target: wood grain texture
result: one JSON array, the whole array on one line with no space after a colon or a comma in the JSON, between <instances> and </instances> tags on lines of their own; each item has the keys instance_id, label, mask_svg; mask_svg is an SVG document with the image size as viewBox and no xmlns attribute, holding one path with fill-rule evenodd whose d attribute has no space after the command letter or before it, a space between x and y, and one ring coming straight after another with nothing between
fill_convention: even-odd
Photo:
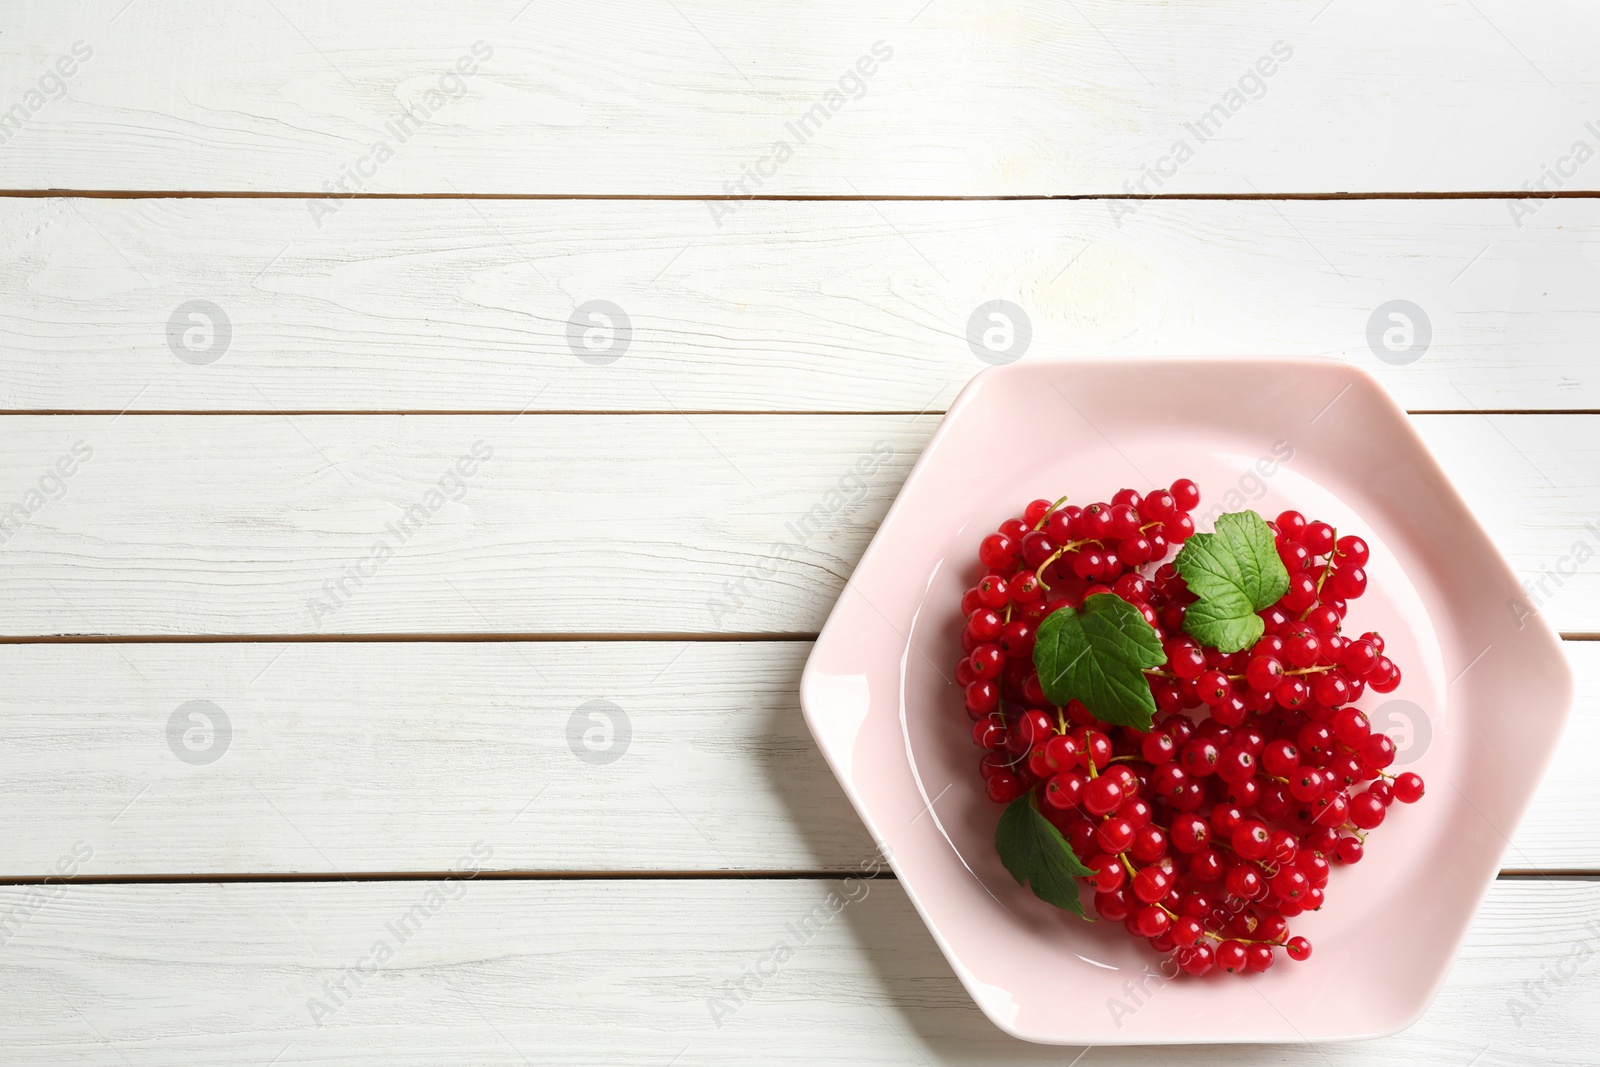
<instances>
[{"instance_id":1,"label":"wood grain texture","mask_svg":"<svg viewBox=\"0 0 1600 1067\"><path fill-rule=\"evenodd\" d=\"M837 881L353 883L58 887L55 898L32 907L18 888L0 890L0 909L33 907L0 956L8 1002L0 1038L16 1061L40 1065L125 1062L139 1067L289 1063L383 1064L684 1063L1064 1064L1081 1050L1026 1045L1001 1034L972 1005L896 882L850 883L855 900L804 940L789 930L846 883ZM1436 1002L1413 1028L1383 1041L1321 1046L1214 1046L1184 1049L1184 1060L1206 1067L1288 1065L1491 1063L1593 1064L1600 972L1594 964L1600 889L1593 881L1497 882ZM708 1002L770 955L786 939L794 953L717 1024ZM1171 1049L1096 1048L1094 1062L1143 1067L1172 1062ZM1521 1013L1512 998L1543 977L1546 992ZM381 940L393 954L379 967L375 947ZM335 998L332 984L342 980L349 996Z\"/></svg>"},{"instance_id":2,"label":"wood grain texture","mask_svg":"<svg viewBox=\"0 0 1600 1067\"><path fill-rule=\"evenodd\" d=\"M830 773L799 712L797 691L808 643L605 643L593 644L303 644L0 646L10 691L0 696L0 835L8 841L0 876L45 875L77 839L91 843L96 856L81 874L443 872L480 835L494 846L494 870L585 871L848 870L872 854L872 842ZM190 734L184 751L205 764L180 760L167 728L174 714ZM198 699L213 726L178 711Z\"/></svg>"},{"instance_id":3,"label":"wood grain texture","mask_svg":"<svg viewBox=\"0 0 1600 1067\"><path fill-rule=\"evenodd\" d=\"M435 873L450 869L463 847L482 836L495 850L485 869L532 872L849 871L873 853L871 840L818 752L801 715L796 694L809 643L593 643L0 645L0 810L0 878L47 878L78 841L94 852L74 873L97 878L189 875ZM1600 643L1571 643L1581 694L1567 736L1503 862L1510 869L1600 871L1592 760L1600 739Z\"/></svg>"},{"instance_id":4,"label":"wood grain texture","mask_svg":"<svg viewBox=\"0 0 1600 1067\"><path fill-rule=\"evenodd\" d=\"M86 634L807 633L818 629L935 423L933 415L674 415L614 416L18 416L5 419L9 445L0 461L0 513L11 518L0 577L0 634ZM1600 576L1595 567L1594 503L1600 483L1599 415L1417 416L1415 422L1513 564L1543 591L1529 598L1562 631L1600 631ZM74 473L62 480L51 473L64 460Z\"/></svg>"},{"instance_id":5,"label":"wood grain texture","mask_svg":"<svg viewBox=\"0 0 1600 1067\"><path fill-rule=\"evenodd\" d=\"M983 364L968 343L968 320L983 302L1006 298L1026 314L1033 336L1024 358L1108 358L1157 355L1298 355L1348 360L1371 370L1413 410L1600 408L1592 341L1600 325L1600 201L1558 200L1519 220L1520 201L1147 202L1131 215L1103 202L749 203L718 227L702 202L357 201L317 225L303 200L1 200L0 405L10 409L371 410L940 410ZM630 345L618 361L601 367L580 361L568 339L577 306L599 298L621 306L631 321ZM1432 334L1426 350L1408 366L1385 363L1368 343L1374 309L1396 298L1422 307ZM231 330L208 365L185 362L169 340L168 322L195 299L215 304Z\"/></svg>"},{"instance_id":6,"label":"wood grain texture","mask_svg":"<svg viewBox=\"0 0 1600 1067\"><path fill-rule=\"evenodd\" d=\"M840 0L796 6L770 0L731 7L706 0L661 4L620 0L580 6L475 0L447 7L397 0L350 9L295 0L220 9L201 0L139 3L75 1L21 5L0 50L3 85L27 110L0 159L0 188L322 190L326 185L391 192L921 195L1120 194L1128 188L1167 192L1512 190L1541 178L1600 119L1600 87L1587 45L1600 30L1600 14L1576 0L1538 4L1389 4L1378 27L1362 5L1311 0L1275 5L1238 2L1179 10L1156 4L1031 2L1006 10L973 0L909 1L866 8ZM37 83L78 40L91 53L59 89ZM1596 188L1600 172L1568 163L1567 188ZM454 76L478 45L476 73ZM878 50L865 78L856 65Z\"/></svg>"}]
</instances>

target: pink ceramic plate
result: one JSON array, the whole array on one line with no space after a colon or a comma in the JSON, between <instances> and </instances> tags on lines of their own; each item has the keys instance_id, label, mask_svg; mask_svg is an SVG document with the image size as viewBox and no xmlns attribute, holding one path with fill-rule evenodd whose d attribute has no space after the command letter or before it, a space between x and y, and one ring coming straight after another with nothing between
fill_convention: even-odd
<instances>
[{"instance_id":1,"label":"pink ceramic plate","mask_svg":"<svg viewBox=\"0 0 1600 1067\"><path fill-rule=\"evenodd\" d=\"M1345 364L1311 361L1186 359L1181 361L1019 364L983 371L959 396L920 459L822 631L802 679L803 710L821 748L963 984L996 1025L1027 1040L1065 1044L1323 1041L1381 1036L1409 1026L1433 998L1555 747L1570 706L1573 682L1558 639L1542 618L1516 611L1520 585L1397 406L1369 376ZM1383 632L1405 682L1389 696L1370 693L1359 704L1402 748L1397 763L1422 774L1429 786L1422 803L1395 807L1359 865L1334 870L1324 910L1292 921L1315 945L1313 958L1255 975L1163 979L1158 955L1120 930L1055 910L1015 883L994 853L993 834L1000 808L985 798L960 694L948 675L959 654L959 595L975 579L977 542L1034 497L1104 500L1125 484L1144 491L1183 476L1197 479L1205 496L1194 518L1207 531L1216 511L1252 508L1269 517L1290 506L1364 536L1372 546L1369 593L1352 607L1350 624Z\"/></svg>"}]
</instances>

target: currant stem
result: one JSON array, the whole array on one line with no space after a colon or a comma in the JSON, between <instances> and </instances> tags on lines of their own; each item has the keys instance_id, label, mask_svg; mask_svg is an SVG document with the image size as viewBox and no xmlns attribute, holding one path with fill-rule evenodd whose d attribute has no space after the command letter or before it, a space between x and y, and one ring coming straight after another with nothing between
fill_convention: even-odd
<instances>
[{"instance_id":1,"label":"currant stem","mask_svg":"<svg viewBox=\"0 0 1600 1067\"><path fill-rule=\"evenodd\" d=\"M1033 528L1035 532L1042 529L1052 514L1055 513L1068 498L1065 494L1052 504Z\"/></svg>"},{"instance_id":2,"label":"currant stem","mask_svg":"<svg viewBox=\"0 0 1600 1067\"><path fill-rule=\"evenodd\" d=\"M1316 600L1301 613L1300 621L1304 621L1320 602L1323 585L1333 570L1335 558L1345 554L1338 551L1337 543L1337 528L1333 528L1333 535L1335 540L1333 550L1329 552L1327 561L1324 566L1323 571L1316 583Z\"/></svg>"},{"instance_id":3,"label":"currant stem","mask_svg":"<svg viewBox=\"0 0 1600 1067\"><path fill-rule=\"evenodd\" d=\"M1085 539L1068 543L1061 546L1041 563L1035 570L1035 576L1039 583L1040 587L1046 591L1050 589L1043 576L1046 569L1065 553L1091 543L1101 544L1102 542Z\"/></svg>"}]
</instances>

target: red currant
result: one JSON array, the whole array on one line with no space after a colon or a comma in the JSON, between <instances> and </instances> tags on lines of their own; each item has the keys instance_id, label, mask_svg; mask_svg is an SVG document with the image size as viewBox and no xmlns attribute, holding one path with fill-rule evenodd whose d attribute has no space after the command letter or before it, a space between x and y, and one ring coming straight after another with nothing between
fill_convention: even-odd
<instances>
[{"instance_id":1,"label":"red currant","mask_svg":"<svg viewBox=\"0 0 1600 1067\"><path fill-rule=\"evenodd\" d=\"M1184 973L1193 976L1200 976L1209 972L1215 964L1215 952L1209 945L1202 942L1180 949L1178 953L1178 964Z\"/></svg>"},{"instance_id":2,"label":"red currant","mask_svg":"<svg viewBox=\"0 0 1600 1067\"><path fill-rule=\"evenodd\" d=\"M1347 535L1337 539L1335 551L1341 565L1345 566L1364 567L1369 560L1369 549L1367 543L1359 537L1352 535Z\"/></svg>"},{"instance_id":3,"label":"red currant","mask_svg":"<svg viewBox=\"0 0 1600 1067\"><path fill-rule=\"evenodd\" d=\"M1424 781L1420 776L1412 772L1405 772L1395 777L1393 784L1393 797L1403 803L1409 804L1414 803L1421 799L1424 794Z\"/></svg>"},{"instance_id":4,"label":"red currant","mask_svg":"<svg viewBox=\"0 0 1600 1067\"><path fill-rule=\"evenodd\" d=\"M1334 549L1335 541L1335 529L1326 522L1314 521L1307 524L1300 537L1301 542L1315 555L1325 555Z\"/></svg>"},{"instance_id":5,"label":"red currant","mask_svg":"<svg viewBox=\"0 0 1600 1067\"><path fill-rule=\"evenodd\" d=\"M1232 683L1227 675L1215 669L1204 670L1195 680L1197 693L1202 702L1213 708L1227 701L1232 694Z\"/></svg>"},{"instance_id":6,"label":"red currant","mask_svg":"<svg viewBox=\"0 0 1600 1067\"><path fill-rule=\"evenodd\" d=\"M1103 775L1090 781L1084 789L1083 798L1084 807L1093 814L1102 815L1112 811L1122 803L1124 793L1119 780Z\"/></svg>"},{"instance_id":7,"label":"red currant","mask_svg":"<svg viewBox=\"0 0 1600 1067\"><path fill-rule=\"evenodd\" d=\"M1196 738L1185 745L1180 758L1183 768L1190 774L1197 777L1204 777L1213 773L1220 756L1220 751L1217 745L1207 738Z\"/></svg>"},{"instance_id":8,"label":"red currant","mask_svg":"<svg viewBox=\"0 0 1600 1067\"><path fill-rule=\"evenodd\" d=\"M985 538L979 547L979 558L985 566L996 571L1008 571L1014 568L1020 549L1019 542L1003 533L994 533Z\"/></svg>"},{"instance_id":9,"label":"red currant","mask_svg":"<svg viewBox=\"0 0 1600 1067\"><path fill-rule=\"evenodd\" d=\"M994 711L999 705L999 687L989 680L979 679L969 684L965 691L966 705L970 713L981 716Z\"/></svg>"}]
</instances>

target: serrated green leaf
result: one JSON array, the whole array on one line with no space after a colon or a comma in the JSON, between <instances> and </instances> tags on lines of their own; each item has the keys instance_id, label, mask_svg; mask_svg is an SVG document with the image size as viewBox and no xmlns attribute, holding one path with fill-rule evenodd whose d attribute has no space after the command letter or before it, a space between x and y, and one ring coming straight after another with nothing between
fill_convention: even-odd
<instances>
[{"instance_id":1,"label":"serrated green leaf","mask_svg":"<svg viewBox=\"0 0 1600 1067\"><path fill-rule=\"evenodd\" d=\"M1058 706L1076 698L1101 721L1149 731L1156 708L1144 669L1163 665L1167 659L1158 635L1135 606L1111 593L1088 596L1079 610L1064 606L1044 618L1038 629L1033 657L1046 698Z\"/></svg>"},{"instance_id":2,"label":"serrated green leaf","mask_svg":"<svg viewBox=\"0 0 1600 1067\"><path fill-rule=\"evenodd\" d=\"M1214 533L1193 535L1177 556L1174 564L1197 601L1187 609L1184 629L1201 642L1226 653L1239 651L1255 643L1264 631L1264 623L1255 613L1274 604L1289 588L1289 575L1277 553L1275 540L1265 521L1253 510L1222 515L1216 522Z\"/></svg>"},{"instance_id":3,"label":"serrated green leaf","mask_svg":"<svg viewBox=\"0 0 1600 1067\"><path fill-rule=\"evenodd\" d=\"M1189 606L1185 614L1184 629L1201 644L1212 646L1226 653L1236 652L1254 645L1264 635L1265 623L1251 608L1249 602L1239 593L1230 593L1223 596L1197 602Z\"/></svg>"},{"instance_id":4,"label":"serrated green leaf","mask_svg":"<svg viewBox=\"0 0 1600 1067\"><path fill-rule=\"evenodd\" d=\"M1080 862L1058 830L1034 807L1030 796L1025 795L1010 804L1000 818L996 833L996 849L1003 863L1019 884L1030 886L1035 895L1046 902L1081 916L1085 915L1074 878L1091 876L1094 872Z\"/></svg>"}]
</instances>

